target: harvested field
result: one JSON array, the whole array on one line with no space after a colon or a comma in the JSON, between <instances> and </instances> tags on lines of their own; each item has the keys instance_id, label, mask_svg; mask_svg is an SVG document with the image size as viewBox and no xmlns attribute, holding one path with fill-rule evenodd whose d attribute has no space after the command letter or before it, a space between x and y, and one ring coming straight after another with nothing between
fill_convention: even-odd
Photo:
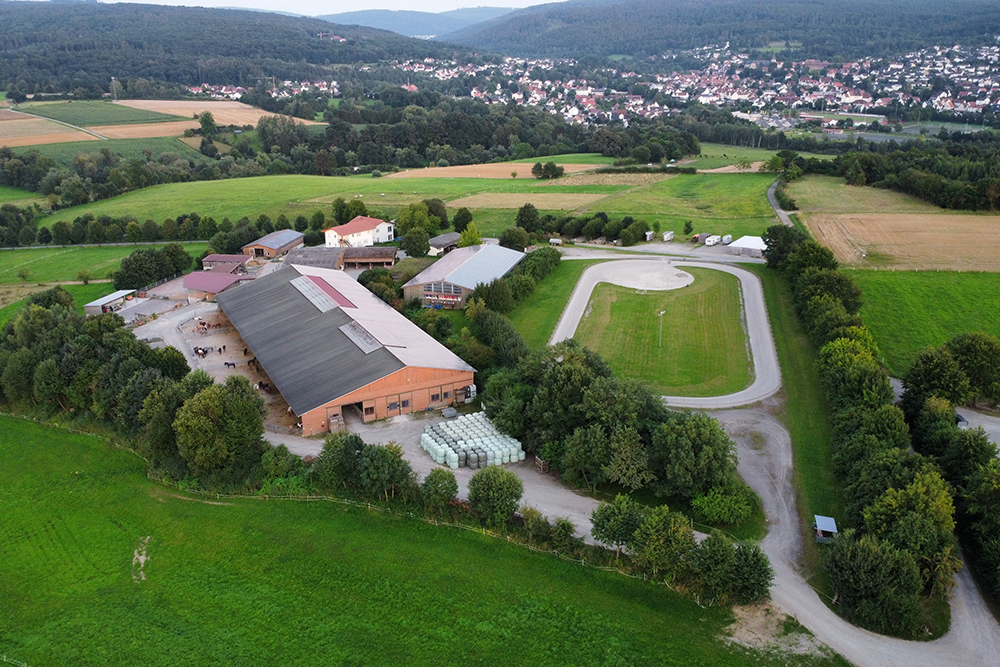
<instances>
[{"instance_id":1,"label":"harvested field","mask_svg":"<svg viewBox=\"0 0 1000 667\"><path fill-rule=\"evenodd\" d=\"M941 269L971 271L999 271L996 248L1000 242L1000 216L898 213L890 214L860 213L856 214L811 214L803 217L818 242L831 249L840 262L861 267L870 266L909 269Z\"/></svg>"},{"instance_id":2,"label":"harvested field","mask_svg":"<svg viewBox=\"0 0 1000 667\"><path fill-rule=\"evenodd\" d=\"M0 119L0 146L17 147L49 143L96 140L97 137L52 121L13 112L5 111Z\"/></svg>"},{"instance_id":3,"label":"harvested field","mask_svg":"<svg viewBox=\"0 0 1000 667\"><path fill-rule=\"evenodd\" d=\"M200 127L198 121L186 121L163 122L127 125L94 126L88 129L110 139L124 139L181 136L186 129L195 129Z\"/></svg>"},{"instance_id":4,"label":"harvested field","mask_svg":"<svg viewBox=\"0 0 1000 667\"><path fill-rule=\"evenodd\" d=\"M511 172L517 172L517 179L534 179L531 173L531 165L520 163L492 163L488 164L443 167L433 167L421 169L413 169L391 174L387 178L474 178L511 179ZM589 171L602 166L591 164L562 164L567 174Z\"/></svg>"},{"instance_id":5,"label":"harvested field","mask_svg":"<svg viewBox=\"0 0 1000 667\"><path fill-rule=\"evenodd\" d=\"M605 198L606 194L536 193L481 193L450 201L448 207L467 207L471 209L487 208L500 209L517 209L527 203L532 203L539 209L572 210L592 203Z\"/></svg>"},{"instance_id":6,"label":"harvested field","mask_svg":"<svg viewBox=\"0 0 1000 667\"><path fill-rule=\"evenodd\" d=\"M673 175L665 174L608 174L586 173L577 173L557 179L538 182L538 187L561 186L608 185L633 186L648 185L674 177Z\"/></svg>"},{"instance_id":7,"label":"harvested field","mask_svg":"<svg viewBox=\"0 0 1000 667\"><path fill-rule=\"evenodd\" d=\"M261 117L276 115L269 112L235 101L193 101L171 100L129 100L118 103L133 108L193 118L195 114L199 114L205 111L210 111L218 125L255 125ZM312 121L297 119L295 120L307 125L323 124Z\"/></svg>"},{"instance_id":8,"label":"harvested field","mask_svg":"<svg viewBox=\"0 0 1000 667\"><path fill-rule=\"evenodd\" d=\"M25 115L6 109L4 104L4 106L0 106L0 122L14 120L25 120Z\"/></svg>"},{"instance_id":9,"label":"harvested field","mask_svg":"<svg viewBox=\"0 0 1000 667\"><path fill-rule=\"evenodd\" d=\"M738 169L736 165L728 165L726 166L710 169L698 169L699 173L747 173ZM752 163L751 169L746 171L753 172L758 172L760 168L764 163L760 161Z\"/></svg>"}]
</instances>

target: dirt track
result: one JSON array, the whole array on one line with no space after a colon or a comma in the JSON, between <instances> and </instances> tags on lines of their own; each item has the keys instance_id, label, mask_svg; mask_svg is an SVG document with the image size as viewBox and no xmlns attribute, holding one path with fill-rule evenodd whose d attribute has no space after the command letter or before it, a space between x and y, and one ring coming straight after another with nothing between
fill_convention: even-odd
<instances>
[{"instance_id":1,"label":"dirt track","mask_svg":"<svg viewBox=\"0 0 1000 667\"><path fill-rule=\"evenodd\" d=\"M432 167L421 169L412 169L391 174L386 178L472 178L511 179L512 172L517 172L517 179L534 179L531 173L532 165L521 163L492 163L487 164L441 167ZM569 174L592 170L602 165L570 164L563 164L566 173Z\"/></svg>"}]
</instances>

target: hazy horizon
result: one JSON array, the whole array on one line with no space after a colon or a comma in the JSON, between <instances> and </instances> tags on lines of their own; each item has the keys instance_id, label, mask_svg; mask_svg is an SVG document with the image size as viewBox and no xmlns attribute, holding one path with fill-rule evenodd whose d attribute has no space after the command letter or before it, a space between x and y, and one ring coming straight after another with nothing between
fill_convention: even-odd
<instances>
[{"instance_id":1,"label":"hazy horizon","mask_svg":"<svg viewBox=\"0 0 1000 667\"><path fill-rule=\"evenodd\" d=\"M480 7L499 7L517 9L545 3L534 0L500 0L496 2L469 2L465 0L440 0L431 7L427 2L419 0L359 0L330 2L322 0L288 0L281 2L273 0L145 0L121 0L137 4L256 10L296 14L310 17L366 10L402 10L438 13L458 9ZM116 4L118 0L102 0L101 4Z\"/></svg>"}]
</instances>

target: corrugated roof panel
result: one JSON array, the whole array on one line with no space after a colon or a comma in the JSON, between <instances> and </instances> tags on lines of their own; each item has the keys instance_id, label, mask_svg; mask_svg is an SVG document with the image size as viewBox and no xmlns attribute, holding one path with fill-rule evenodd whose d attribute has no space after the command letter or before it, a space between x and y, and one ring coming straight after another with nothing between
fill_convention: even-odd
<instances>
[{"instance_id":1,"label":"corrugated roof panel","mask_svg":"<svg viewBox=\"0 0 1000 667\"><path fill-rule=\"evenodd\" d=\"M323 314L338 307L338 304L307 276L301 276L290 281L290 284L296 289L314 306Z\"/></svg>"},{"instance_id":2,"label":"corrugated roof panel","mask_svg":"<svg viewBox=\"0 0 1000 667\"><path fill-rule=\"evenodd\" d=\"M338 305L342 307L357 308L354 304L342 294L334 288L322 278L317 276L308 276L318 287Z\"/></svg>"},{"instance_id":3,"label":"corrugated roof panel","mask_svg":"<svg viewBox=\"0 0 1000 667\"><path fill-rule=\"evenodd\" d=\"M250 246L259 245L273 249L279 249L290 243L304 238L303 233L290 229L276 231L266 235L250 243L243 246L243 248Z\"/></svg>"},{"instance_id":4,"label":"corrugated roof panel","mask_svg":"<svg viewBox=\"0 0 1000 667\"><path fill-rule=\"evenodd\" d=\"M362 325L355 321L353 321L338 328L344 334L367 355L376 350L382 347L381 343L365 329Z\"/></svg>"}]
</instances>

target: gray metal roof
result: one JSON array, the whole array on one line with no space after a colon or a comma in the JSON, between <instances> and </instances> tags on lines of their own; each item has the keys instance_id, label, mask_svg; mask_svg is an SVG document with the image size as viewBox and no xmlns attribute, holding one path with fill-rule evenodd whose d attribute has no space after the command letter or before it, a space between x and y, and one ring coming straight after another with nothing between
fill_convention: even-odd
<instances>
[{"instance_id":1,"label":"gray metal roof","mask_svg":"<svg viewBox=\"0 0 1000 667\"><path fill-rule=\"evenodd\" d=\"M296 264L329 269L335 269L340 268L340 260L345 248L337 247L317 246L313 247L300 247L290 250L285 257L284 265Z\"/></svg>"},{"instance_id":2,"label":"gray metal roof","mask_svg":"<svg viewBox=\"0 0 1000 667\"><path fill-rule=\"evenodd\" d=\"M285 229L273 232L243 246L243 248L258 245L277 250L282 248L290 244L303 239L304 235L300 232L290 229Z\"/></svg>"},{"instance_id":3,"label":"gray metal roof","mask_svg":"<svg viewBox=\"0 0 1000 667\"><path fill-rule=\"evenodd\" d=\"M273 273L218 295L218 303L296 414L300 415L408 366L465 371L475 370L398 312L383 302L342 271L295 265L285 266ZM335 307L323 312L291 283L304 276L320 279L320 291L338 294L350 307Z\"/></svg>"},{"instance_id":4,"label":"gray metal roof","mask_svg":"<svg viewBox=\"0 0 1000 667\"><path fill-rule=\"evenodd\" d=\"M339 333L339 328L353 321L340 307L322 313L290 283L301 275L293 267L284 268L245 285L216 295L219 306L237 329L247 345L296 414L301 415L321 405L404 368L404 364L384 347L366 354L346 336Z\"/></svg>"},{"instance_id":5,"label":"gray metal roof","mask_svg":"<svg viewBox=\"0 0 1000 667\"><path fill-rule=\"evenodd\" d=\"M135 290L119 290L108 295L95 300L85 305L85 306L93 306L95 307L104 305L125 297L135 292Z\"/></svg>"},{"instance_id":6,"label":"gray metal roof","mask_svg":"<svg viewBox=\"0 0 1000 667\"><path fill-rule=\"evenodd\" d=\"M418 285L433 282L448 282L471 290L482 284L487 284L507 274L526 254L497 245L479 245L456 249L449 253L409 281L406 286Z\"/></svg>"},{"instance_id":7,"label":"gray metal roof","mask_svg":"<svg viewBox=\"0 0 1000 667\"><path fill-rule=\"evenodd\" d=\"M448 232L429 239L430 246L436 248L445 248L449 246L457 244L461 235L457 232Z\"/></svg>"},{"instance_id":8,"label":"gray metal roof","mask_svg":"<svg viewBox=\"0 0 1000 667\"><path fill-rule=\"evenodd\" d=\"M820 515L814 515L815 524L817 529L825 532L836 533L838 532L835 520L834 518Z\"/></svg>"}]
</instances>

